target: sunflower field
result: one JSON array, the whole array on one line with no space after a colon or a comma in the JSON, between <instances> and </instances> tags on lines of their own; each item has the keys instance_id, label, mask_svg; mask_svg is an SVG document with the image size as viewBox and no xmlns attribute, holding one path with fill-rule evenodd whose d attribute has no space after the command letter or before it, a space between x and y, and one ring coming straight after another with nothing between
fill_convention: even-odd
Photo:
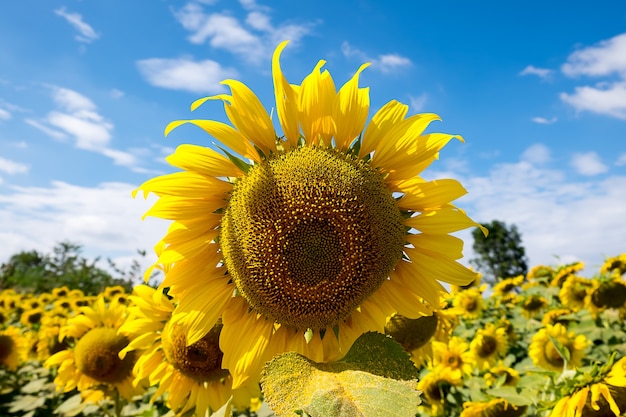
<instances>
[{"instance_id":1,"label":"sunflower field","mask_svg":"<svg viewBox=\"0 0 626 417\"><path fill-rule=\"evenodd\" d=\"M453 287L449 294L442 294L440 307L430 316L414 319L391 315L384 330L395 346L380 347L378 353L393 355L401 345L415 368L410 389L416 395L392 399L383 391L373 395L353 374L339 384L365 396L361 398L335 393L337 404L324 415L339 415L350 406L374 412L361 415L478 416L620 416L626 411L626 282L626 253L608 260L593 277L580 277L581 263L559 266L537 265L525 276L509 277L490 287L478 279L465 287ZM122 286L109 287L97 296L86 296L79 290L58 287L50 293L18 293L12 290L0 291L0 416L84 416L239 415L274 415L262 400L268 394L279 415L296 415L296 411L316 404L315 392L323 392L329 381L315 376L309 371L332 373L331 368L308 363L309 372L295 378L303 381L265 380L262 392L258 386L232 389L232 376L220 366L219 323L210 333L189 347L184 342L184 334L171 319L176 300L147 285L139 285L128 295ZM395 394L401 391L401 380L377 371L378 366L369 364L370 383ZM292 372L298 361L284 357ZM381 345L381 340L371 337L370 343ZM287 389L301 383L299 392ZM406 366L403 357L392 360ZM377 409L372 403L384 399Z\"/></svg>"}]
</instances>

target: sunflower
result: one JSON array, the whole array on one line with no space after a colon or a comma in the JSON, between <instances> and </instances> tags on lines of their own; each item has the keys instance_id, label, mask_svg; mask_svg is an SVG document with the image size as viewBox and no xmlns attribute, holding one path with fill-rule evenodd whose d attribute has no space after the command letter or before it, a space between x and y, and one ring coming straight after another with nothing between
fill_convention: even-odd
<instances>
[{"instance_id":1,"label":"sunflower","mask_svg":"<svg viewBox=\"0 0 626 417\"><path fill-rule=\"evenodd\" d=\"M129 297L132 304L129 308L130 314L118 331L132 340L119 356L123 358L130 352L139 350L140 354L135 366L135 384L147 378L151 385L159 385L151 401L165 393L167 406L179 415L191 413L197 416L204 416L217 410L234 394L236 407L243 408L249 407L250 401L249 393L255 391L241 389L233 393L231 389L232 379L228 371L221 368L222 353L219 348L219 335L222 323L217 323L207 335L193 344L187 345L184 327L171 321L172 314L175 309L175 302L159 291L144 285L134 287L133 294Z\"/></svg>"},{"instance_id":2,"label":"sunflower","mask_svg":"<svg viewBox=\"0 0 626 417\"><path fill-rule=\"evenodd\" d=\"M552 340L556 340L568 353L569 358L567 361L568 369L574 369L580 365L586 348L589 344L587 338L583 335L577 335L572 331L568 332L566 327L559 323L552 325L546 325L546 327L539 330L532 338L529 347L529 355L534 364L543 368L559 372L564 370L566 362L559 350Z\"/></svg>"},{"instance_id":3,"label":"sunflower","mask_svg":"<svg viewBox=\"0 0 626 417\"><path fill-rule=\"evenodd\" d=\"M465 402L463 405L463 410L460 415L460 417L518 417L523 415L526 412L527 406L517 406L508 402L500 398L494 399L487 402Z\"/></svg>"},{"instance_id":4,"label":"sunflower","mask_svg":"<svg viewBox=\"0 0 626 417\"><path fill-rule=\"evenodd\" d=\"M556 403L549 417L569 417L622 416L626 409L626 357L614 363L612 355L604 366L600 367L596 366L585 372L577 372L567 387L562 388L567 392Z\"/></svg>"},{"instance_id":5,"label":"sunflower","mask_svg":"<svg viewBox=\"0 0 626 417\"><path fill-rule=\"evenodd\" d=\"M551 266L541 265L537 265L530 270L527 274L527 281L539 281L545 283L550 283L554 277L555 272Z\"/></svg>"},{"instance_id":6,"label":"sunflower","mask_svg":"<svg viewBox=\"0 0 626 417\"><path fill-rule=\"evenodd\" d=\"M510 293L514 291L520 287L524 281L524 275L518 275L520 276L508 278L500 280L493 288L493 294L503 296Z\"/></svg>"},{"instance_id":7,"label":"sunflower","mask_svg":"<svg viewBox=\"0 0 626 417\"><path fill-rule=\"evenodd\" d=\"M391 316L388 320L385 326L385 333L402 345L405 350L409 353L411 359L417 367L420 367L433 358L433 343L436 341L447 343L451 333L454 328L458 323L458 318L445 310L437 309L430 316L425 316L415 319L410 319L398 314Z\"/></svg>"},{"instance_id":8,"label":"sunflower","mask_svg":"<svg viewBox=\"0 0 626 417\"><path fill-rule=\"evenodd\" d=\"M118 329L123 322L126 314L126 306L115 303L106 303L101 295L91 307L80 307L80 314L67 320L66 325L61 328L59 334L60 343L67 340L68 348L60 351L49 357L43 365L47 367L58 367L58 372L54 382L60 391L67 392L77 388L87 401L97 401L105 397L112 398L118 393L128 400L140 390L134 388L132 383L133 377L132 370L136 359L133 354L128 355L123 359L118 358L119 353L129 342L126 337L118 334Z\"/></svg>"},{"instance_id":9,"label":"sunflower","mask_svg":"<svg viewBox=\"0 0 626 417\"><path fill-rule=\"evenodd\" d=\"M626 313L626 283L623 282L620 275L612 274L613 275L601 277L592 281L592 286L588 293L588 297L585 300L585 305L594 317L601 312L607 309L615 309L619 311L622 316Z\"/></svg>"},{"instance_id":10,"label":"sunflower","mask_svg":"<svg viewBox=\"0 0 626 417\"><path fill-rule=\"evenodd\" d=\"M491 387L498 383L504 386L511 386L515 387L520 379L520 375L518 371L512 368L505 366L502 364L498 364L498 365L491 367L488 372L484 376L485 382L488 387Z\"/></svg>"},{"instance_id":11,"label":"sunflower","mask_svg":"<svg viewBox=\"0 0 626 417\"><path fill-rule=\"evenodd\" d=\"M37 328L41 323L41 321L45 313L44 309L41 307L31 309L27 310L22 313L20 319L20 323L24 326L28 328Z\"/></svg>"},{"instance_id":12,"label":"sunflower","mask_svg":"<svg viewBox=\"0 0 626 417\"><path fill-rule=\"evenodd\" d=\"M321 60L299 86L288 83L278 62L287 42L281 43L275 51L272 64L277 116L284 135L278 138L272 120L255 94L243 82L224 80L231 93L199 99L191 105L193 111L210 100L221 100L232 126L217 121L200 119L174 121L165 128L166 134L182 124L196 125L218 140L223 153L202 146L182 145L166 160L183 171L151 179L138 187L145 195L152 192L160 198L146 214L174 221L162 241L163 249L156 263L172 265L162 283L179 301L176 318L188 328L187 343L194 344L208 333L221 315L223 324L219 342L224 352L223 366L232 372L236 388L251 377L258 378L264 362L284 351L296 351L320 363L342 357L360 334L372 330L383 332L387 317L396 312L411 319L432 313L422 300L437 307L442 286L438 280L462 286L474 280L477 274L456 261L462 257L463 242L448 233L471 227L481 227L451 203L466 192L456 180L425 181L419 176L450 140L459 136L423 132L432 121L440 119L432 113L405 117L409 106L392 100L373 115L368 127L369 89L357 86L365 64L337 92L332 78Z\"/></svg>"},{"instance_id":13,"label":"sunflower","mask_svg":"<svg viewBox=\"0 0 626 417\"><path fill-rule=\"evenodd\" d=\"M445 367L439 366L432 369L418 381L417 389L423 392L425 402L424 406L430 410L429 415L443 415L447 402L446 398L450 392L451 387L462 386L463 383L460 371Z\"/></svg>"},{"instance_id":14,"label":"sunflower","mask_svg":"<svg viewBox=\"0 0 626 417\"><path fill-rule=\"evenodd\" d=\"M586 278L575 275L570 275L563 283L559 291L559 298L564 307L568 308L575 312L579 311L585 307L588 298L588 294L591 290L593 286L592 281Z\"/></svg>"},{"instance_id":15,"label":"sunflower","mask_svg":"<svg viewBox=\"0 0 626 417\"><path fill-rule=\"evenodd\" d=\"M454 370L459 370L465 375L470 375L474 368L474 359L469 350L469 344L463 339L454 335L447 343L435 341L433 343L433 354L434 352L433 363L434 366L441 366L448 367Z\"/></svg>"},{"instance_id":16,"label":"sunflower","mask_svg":"<svg viewBox=\"0 0 626 417\"><path fill-rule=\"evenodd\" d=\"M582 270L585 266L583 262L575 262L570 264L562 266L557 270L551 282L552 286L560 288L563 284L567 278Z\"/></svg>"},{"instance_id":17,"label":"sunflower","mask_svg":"<svg viewBox=\"0 0 626 417\"><path fill-rule=\"evenodd\" d=\"M531 295L524 296L521 303L521 311L523 316L527 318L532 318L538 316L541 312L548 304L548 302L546 298L538 294L529 294Z\"/></svg>"},{"instance_id":18,"label":"sunflower","mask_svg":"<svg viewBox=\"0 0 626 417\"><path fill-rule=\"evenodd\" d=\"M28 352L28 346L26 340L22 335L20 329L14 326L10 326L0 331L0 366L5 366L8 370L13 371L17 370L18 366L26 359Z\"/></svg>"},{"instance_id":19,"label":"sunflower","mask_svg":"<svg viewBox=\"0 0 626 417\"><path fill-rule=\"evenodd\" d=\"M506 329L503 327L499 327L489 322L484 328L478 329L475 336L470 344L470 350L475 361L479 369L486 369L497 362L497 360L505 356L508 350L509 344L506 334Z\"/></svg>"},{"instance_id":20,"label":"sunflower","mask_svg":"<svg viewBox=\"0 0 626 417\"><path fill-rule=\"evenodd\" d=\"M600 270L600 274L608 274L612 272L617 272L620 276L626 273L626 253L621 253L623 254L617 256L606 259L602 266Z\"/></svg>"},{"instance_id":21,"label":"sunflower","mask_svg":"<svg viewBox=\"0 0 626 417\"><path fill-rule=\"evenodd\" d=\"M567 327L569 323L578 320L572 316L573 311L567 308L561 308L557 309L553 309L545 312L541 321L544 326L548 324L553 325L559 323Z\"/></svg>"},{"instance_id":22,"label":"sunflower","mask_svg":"<svg viewBox=\"0 0 626 417\"><path fill-rule=\"evenodd\" d=\"M461 291L453 295L453 298L451 312L454 312L465 319L469 319L471 320L480 318L482 315L484 302L482 292L476 288L469 288L469 289Z\"/></svg>"}]
</instances>

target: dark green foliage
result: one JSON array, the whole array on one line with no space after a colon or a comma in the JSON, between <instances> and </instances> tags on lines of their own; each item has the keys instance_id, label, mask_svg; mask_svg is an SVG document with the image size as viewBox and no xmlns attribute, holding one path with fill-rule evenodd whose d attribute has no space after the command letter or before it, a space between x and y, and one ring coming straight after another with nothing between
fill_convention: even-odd
<instances>
[{"instance_id":1,"label":"dark green foliage","mask_svg":"<svg viewBox=\"0 0 626 417\"><path fill-rule=\"evenodd\" d=\"M472 234L474 239L473 248L477 258L470 260L470 264L483 273L486 281L491 282L495 282L501 279L527 274L528 269L527 260L522 242L520 233L515 225L508 226L502 221L495 220L490 223L482 224L490 231L486 238L480 229L473 229Z\"/></svg>"},{"instance_id":2,"label":"dark green foliage","mask_svg":"<svg viewBox=\"0 0 626 417\"><path fill-rule=\"evenodd\" d=\"M136 261L128 272L121 270L109 259L108 262L112 272L102 269L96 265L99 259L89 260L81 256L81 246L70 242L62 242L53 247L53 254L43 254L34 250L21 252L11 256L9 260L0 266L0 290L9 288L13 288L19 291L26 291L34 293L49 292L56 287L66 286L71 289L79 289L88 295L94 295L100 293L108 286L122 285L129 293L132 289L133 281L140 281L140 266Z\"/></svg>"}]
</instances>

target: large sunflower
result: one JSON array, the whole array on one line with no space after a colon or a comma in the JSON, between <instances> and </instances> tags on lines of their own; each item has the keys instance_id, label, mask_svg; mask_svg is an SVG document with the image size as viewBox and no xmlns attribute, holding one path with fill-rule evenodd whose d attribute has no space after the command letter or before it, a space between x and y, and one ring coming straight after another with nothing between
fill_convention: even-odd
<instances>
[{"instance_id":1,"label":"large sunflower","mask_svg":"<svg viewBox=\"0 0 626 417\"><path fill-rule=\"evenodd\" d=\"M619 359L615 364L613 355L602 367L596 366L584 372L578 372L569 383L567 387L563 387L564 394L556 403L552 411L548 417L572 417L623 416L626 409L626 358Z\"/></svg>"},{"instance_id":2,"label":"large sunflower","mask_svg":"<svg viewBox=\"0 0 626 417\"><path fill-rule=\"evenodd\" d=\"M456 180L426 181L419 176L450 140L460 136L423 132L438 115L420 114L406 117L408 106L392 100L375 113L366 127L369 109L369 89L357 86L364 64L337 92L333 79L321 60L299 86L287 82L278 61L287 42L282 42L273 55L272 68L278 120L284 134L277 135L272 120L255 94L243 82L224 80L231 93L199 99L191 105L193 111L209 100L220 100L232 125L201 119L173 121L165 129L166 134L182 124L196 125L218 140L222 154L210 148L183 144L167 160L184 171L155 178L138 187L146 196L150 191L161 197L146 214L174 221L161 243L163 249L156 264L172 265L162 282L179 301L177 319L188 327L187 343L192 344L203 338L222 315L223 327L220 337L224 365L234 376L234 388L259 375L264 362L279 352L296 351L318 362L341 358L359 335L370 330L383 332L386 318L396 312L411 319L432 313L427 303L438 307L442 281L463 286L475 279L477 274L456 261L462 257L463 242L448 233L479 225L451 203L466 192Z\"/></svg>"}]
</instances>

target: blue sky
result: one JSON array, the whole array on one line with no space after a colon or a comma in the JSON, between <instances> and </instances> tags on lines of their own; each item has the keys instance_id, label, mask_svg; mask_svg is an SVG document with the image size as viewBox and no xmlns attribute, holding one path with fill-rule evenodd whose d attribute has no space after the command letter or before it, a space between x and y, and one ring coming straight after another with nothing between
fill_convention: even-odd
<instances>
[{"instance_id":1,"label":"blue sky","mask_svg":"<svg viewBox=\"0 0 626 417\"><path fill-rule=\"evenodd\" d=\"M50 251L56 242L68 239L84 245L85 255L111 257L124 266L138 249L150 250L168 225L157 219L139 220L152 201L132 200L129 192L151 176L173 171L163 160L179 143L211 144L210 138L191 127L180 128L166 139L162 134L164 126L173 119L196 117L226 120L220 103L206 104L192 116L188 107L196 98L227 91L218 83L225 78L237 78L252 88L270 111L273 99L270 60L274 47L283 39L292 39L281 61L288 80L298 84L322 58L338 85L344 83L363 62L373 63L361 76L361 85L371 87L371 112L393 98L409 104L412 112L436 112L443 118L429 130L463 135L467 143L451 142L424 176L429 179L451 177L461 180L469 194L456 202L478 221L502 220L519 228L531 265L583 260L593 273L605 258L626 250L626 3L614 0L595 4L573 1L480 2L276 1L218 1L24 0L0 5L0 240L0 263L19 250ZM472 257L470 233L466 231L466 257Z\"/></svg>"}]
</instances>

